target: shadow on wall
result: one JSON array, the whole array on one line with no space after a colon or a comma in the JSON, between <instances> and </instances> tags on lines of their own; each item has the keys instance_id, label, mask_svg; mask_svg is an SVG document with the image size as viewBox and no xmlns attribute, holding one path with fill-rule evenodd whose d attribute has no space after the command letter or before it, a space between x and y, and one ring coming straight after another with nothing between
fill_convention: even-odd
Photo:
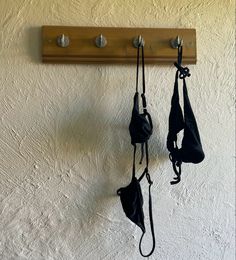
<instances>
[{"instance_id":1,"label":"shadow on wall","mask_svg":"<svg viewBox=\"0 0 236 260\"><path fill-rule=\"evenodd\" d=\"M91 74L93 78L93 82L90 80L83 95L80 96L77 101L69 105L68 111L64 110L57 121L56 114L54 119L58 124L57 138L59 143L59 152L63 160L69 160L72 156L75 163L78 162L75 171L83 178L78 177L76 185L84 189L85 196L81 198L80 194L81 190L78 189L75 195L80 205L87 205L83 210L84 220L89 217L94 218L94 212L109 211L109 207L104 207L102 210L100 205L109 203L109 199L116 197L116 190L130 181L132 169L133 149L131 145L128 127L131 116L130 102L125 102L126 107L122 106L123 111L128 111L127 116L125 113L117 119L116 114L112 119L107 116L108 112L115 110L107 104L101 101L101 97L104 95L104 81L103 76L97 73L97 65L91 65ZM34 62L41 63L41 41L40 37L41 33L41 27L29 28L29 52ZM151 166L154 162L156 165L165 158L168 159L161 146L157 141L157 137L153 134L150 144L150 156ZM137 150L137 165L140 157L140 149ZM109 73L106 73L106 82L109 82ZM154 124L156 133L158 133L158 126ZM96 89L94 89L93 83L96 82ZM86 163L84 157L89 158ZM103 64L102 68L107 68ZM110 93L105 93L108 97ZM143 169L145 160L141 168ZM125 180L123 183L119 180ZM141 174L140 170L137 175ZM95 218L93 223L96 224Z\"/></svg>"},{"instance_id":2,"label":"shadow on wall","mask_svg":"<svg viewBox=\"0 0 236 260\"><path fill-rule=\"evenodd\" d=\"M75 154L79 157L86 155L90 155L92 161L101 160L103 163L101 170L106 177L109 177L115 171L117 175L117 169L121 173L118 175L124 175L131 164L132 152L127 149L127 147L130 143L130 139L128 134L126 118L124 124L114 122L112 122L105 116L108 112L98 106L94 105L92 99L89 104L81 104L84 102L79 102L79 105L75 105L67 116L64 116L59 125L59 139L61 144L60 147L62 150L64 155Z\"/></svg>"},{"instance_id":3,"label":"shadow on wall","mask_svg":"<svg viewBox=\"0 0 236 260\"><path fill-rule=\"evenodd\" d=\"M96 99L104 93L98 93L96 95L89 95L93 90L94 85L88 85L84 95L80 96L79 100L69 105L68 111L62 109L59 116L56 113L52 119L55 122L57 129L55 138L57 147L55 147L56 153L55 157L64 162L72 159L75 164L78 163L75 169L76 173L79 177L75 179L76 185L86 190L86 196L81 197L80 191L82 190L78 189L75 195L81 205L88 205L83 210L85 217L92 216L101 203L115 196L119 185L117 179L129 173L126 169L131 167L131 153L126 149L124 149L123 142L130 144L130 142L126 126L126 119L124 124L109 121L106 116L110 109L101 105L100 103L96 103ZM29 56L34 63L41 63L41 27L30 27L27 31L27 47ZM90 78L93 77L93 83L96 82L96 89L103 90L102 86L104 82L101 75L97 71L97 65L90 65L91 71ZM61 163L60 171L64 171L68 168L66 163ZM86 176L79 176L83 167L86 172ZM86 157L90 160L86 165ZM68 97L64 96L63 99Z\"/></svg>"},{"instance_id":4,"label":"shadow on wall","mask_svg":"<svg viewBox=\"0 0 236 260\"><path fill-rule=\"evenodd\" d=\"M41 38L41 27L29 27L27 33L27 42L26 44L28 47L29 56L31 57L32 61L36 63L40 63L41 61L41 51L42 47Z\"/></svg>"},{"instance_id":5,"label":"shadow on wall","mask_svg":"<svg viewBox=\"0 0 236 260\"><path fill-rule=\"evenodd\" d=\"M115 202L119 203L119 198L115 192L121 185L120 179L125 177L128 181L130 177L130 171L132 164L132 150L126 149L130 142L125 119L123 124L112 122L107 118L104 106L98 107L91 99L89 103L80 102L72 107L70 112L67 117L63 117L58 127L58 137L60 144L61 153L66 157L72 155L77 163L73 169L78 177L76 179L78 188L75 192L73 196L78 205L84 205L81 214L81 206L79 207L80 220L86 228L88 236L96 233L96 227L100 227L99 222L107 221L112 215L117 213L112 210ZM70 201L71 205L74 204Z\"/></svg>"}]
</instances>

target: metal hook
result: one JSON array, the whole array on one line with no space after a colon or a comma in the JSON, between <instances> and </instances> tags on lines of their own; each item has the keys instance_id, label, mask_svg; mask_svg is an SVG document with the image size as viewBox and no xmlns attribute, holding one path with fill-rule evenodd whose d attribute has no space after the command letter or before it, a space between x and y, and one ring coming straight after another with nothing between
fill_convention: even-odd
<instances>
[{"instance_id":1,"label":"metal hook","mask_svg":"<svg viewBox=\"0 0 236 260\"><path fill-rule=\"evenodd\" d=\"M101 34L100 35L96 37L95 41L95 45L99 48L103 48L107 45L107 41L105 37Z\"/></svg>"},{"instance_id":2,"label":"metal hook","mask_svg":"<svg viewBox=\"0 0 236 260\"><path fill-rule=\"evenodd\" d=\"M143 47L145 44L144 38L140 35L139 36L134 38L133 41L133 46L136 48Z\"/></svg>"},{"instance_id":3,"label":"metal hook","mask_svg":"<svg viewBox=\"0 0 236 260\"><path fill-rule=\"evenodd\" d=\"M170 41L171 47L176 49L177 48L180 46L183 46L183 39L178 35L175 39L171 39Z\"/></svg>"},{"instance_id":4,"label":"metal hook","mask_svg":"<svg viewBox=\"0 0 236 260\"><path fill-rule=\"evenodd\" d=\"M68 47L70 40L69 42L69 37L64 35L63 33L62 35L58 36L57 39L57 44L58 46L63 48Z\"/></svg>"},{"instance_id":5,"label":"metal hook","mask_svg":"<svg viewBox=\"0 0 236 260\"><path fill-rule=\"evenodd\" d=\"M138 37L138 46L141 46L142 44L142 38L140 34Z\"/></svg>"}]
</instances>

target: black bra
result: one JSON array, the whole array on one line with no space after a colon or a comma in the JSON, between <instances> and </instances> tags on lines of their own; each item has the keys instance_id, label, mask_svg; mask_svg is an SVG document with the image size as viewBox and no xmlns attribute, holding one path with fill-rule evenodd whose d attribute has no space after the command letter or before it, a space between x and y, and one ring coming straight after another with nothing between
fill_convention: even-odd
<instances>
[{"instance_id":1,"label":"black bra","mask_svg":"<svg viewBox=\"0 0 236 260\"><path fill-rule=\"evenodd\" d=\"M138 85L139 63L139 46L137 53L137 64L136 87L136 92L134 96L134 101L131 120L129 127L129 131L131 136L131 144L134 146L133 163L132 179L129 185L125 187L118 189L117 193L120 197L123 209L127 217L138 226L140 227L143 233L140 239L139 246L139 250L141 255L145 257L149 256L154 252L155 246L155 237L154 230L152 213L152 209L151 188L152 182L150 178L148 167L149 160L148 153L148 141L152 133L153 127L151 117L146 108L145 87L144 62L144 49L142 45L142 61L143 83L143 92L141 95L142 98L143 112L141 115L139 112L139 100ZM141 248L141 243L144 235L146 231L145 229L143 207L143 198L141 189L140 182L145 175L149 184L149 214L151 231L153 239L153 245L151 250L149 254L144 255ZM138 180L135 176L135 164L136 146L137 142L141 144L141 158L140 162L141 164L144 154L144 147L145 145L146 166L141 176L140 176Z\"/></svg>"},{"instance_id":2,"label":"black bra","mask_svg":"<svg viewBox=\"0 0 236 260\"><path fill-rule=\"evenodd\" d=\"M182 58L182 46L178 46L178 62L173 63L177 69L175 77L174 90L171 102L171 108L169 116L169 130L167 138L167 147L170 153L169 157L172 163L173 168L176 175L175 180L171 182L172 185L180 182L181 178L181 166L182 162L189 163L199 163L203 160L205 156L202 147L199 133L196 120L193 112L191 106L188 96L187 88L185 78L190 76L189 69L181 66ZM184 117L182 111L179 103L178 82L178 78L183 79L183 87ZM177 142L177 135L182 129L184 132L182 143L182 147L178 149Z\"/></svg>"}]
</instances>

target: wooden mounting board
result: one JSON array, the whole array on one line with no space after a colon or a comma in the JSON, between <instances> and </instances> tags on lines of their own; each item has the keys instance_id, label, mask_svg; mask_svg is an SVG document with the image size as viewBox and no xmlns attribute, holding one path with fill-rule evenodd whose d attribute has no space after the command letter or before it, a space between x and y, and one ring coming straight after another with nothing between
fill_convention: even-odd
<instances>
[{"instance_id":1,"label":"wooden mounting board","mask_svg":"<svg viewBox=\"0 0 236 260\"><path fill-rule=\"evenodd\" d=\"M173 49L170 44L170 40L176 38L178 34L184 40L183 49L183 64L196 64L196 29L181 29L149 28L139 28L95 27L82 27L60 26L42 26L42 61L46 63L84 63L88 64L95 63L112 63L116 64L121 63L136 63L137 49L133 45L133 39L139 35L143 37L145 41L144 52L145 50L145 63L160 64L164 64L173 63L177 58L177 49ZM57 46L57 37L63 34L69 36L70 42L69 46L64 48ZM101 34L107 38L107 46L100 48L96 47L95 42L95 38Z\"/></svg>"}]
</instances>

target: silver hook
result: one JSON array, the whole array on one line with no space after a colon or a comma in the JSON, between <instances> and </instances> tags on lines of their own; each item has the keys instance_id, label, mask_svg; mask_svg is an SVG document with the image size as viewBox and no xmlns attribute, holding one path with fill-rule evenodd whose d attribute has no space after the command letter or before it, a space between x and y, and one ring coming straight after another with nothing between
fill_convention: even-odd
<instances>
[{"instance_id":1,"label":"silver hook","mask_svg":"<svg viewBox=\"0 0 236 260\"><path fill-rule=\"evenodd\" d=\"M139 36L134 38L133 41L133 45L136 49L137 48L144 46L145 44L144 38L140 35Z\"/></svg>"},{"instance_id":2,"label":"silver hook","mask_svg":"<svg viewBox=\"0 0 236 260\"><path fill-rule=\"evenodd\" d=\"M58 36L57 39L57 45L60 47L64 48L69 46L69 41L70 43L69 37L64 35L63 33L62 35Z\"/></svg>"},{"instance_id":3,"label":"silver hook","mask_svg":"<svg viewBox=\"0 0 236 260\"><path fill-rule=\"evenodd\" d=\"M183 46L183 39L178 35L175 39L171 39L170 41L171 47L176 49L177 48L180 46Z\"/></svg>"},{"instance_id":4,"label":"silver hook","mask_svg":"<svg viewBox=\"0 0 236 260\"><path fill-rule=\"evenodd\" d=\"M96 37L95 41L95 45L99 48L103 48L107 45L107 41L105 37L101 34L100 35Z\"/></svg>"}]
</instances>

